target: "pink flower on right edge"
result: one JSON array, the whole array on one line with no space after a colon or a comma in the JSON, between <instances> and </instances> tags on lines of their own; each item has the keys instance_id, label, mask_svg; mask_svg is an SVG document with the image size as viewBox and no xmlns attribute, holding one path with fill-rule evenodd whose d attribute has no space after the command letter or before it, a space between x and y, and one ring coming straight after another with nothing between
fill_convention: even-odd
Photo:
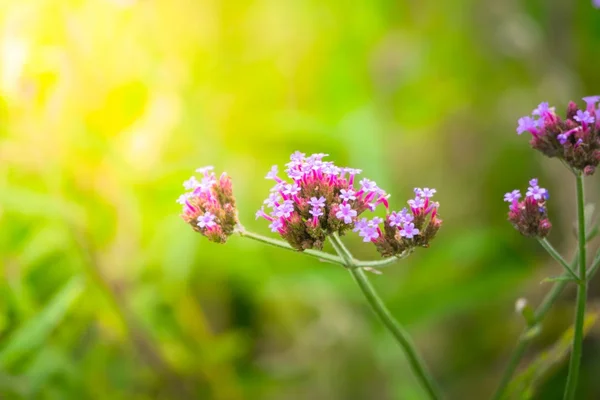
<instances>
[{"instance_id":1,"label":"pink flower on right edge","mask_svg":"<svg viewBox=\"0 0 600 400\"><path fill-rule=\"evenodd\" d=\"M561 119L555 112L555 107L549 107L548 102L543 102L533 111L531 116L526 116L519 119L516 131L520 135L525 132L529 132L532 136L530 143L532 147L550 158L556 157L562 160L573 169L582 172L586 175L592 175L600 161L600 108L596 107L600 100L600 96L589 96L583 98L586 104L585 109L579 109L576 103L570 102L568 106L565 120Z\"/></svg>"},{"instance_id":2,"label":"pink flower on right edge","mask_svg":"<svg viewBox=\"0 0 600 400\"><path fill-rule=\"evenodd\" d=\"M534 178L529 181L529 186L524 200L518 201L522 197L519 190L514 190L504 195L504 201L510 203L508 215L509 220L516 230L518 230L523 236L544 238L548 235L552 227L547 214L546 201L549 197L548 191L538 185L538 180Z\"/></svg>"}]
</instances>

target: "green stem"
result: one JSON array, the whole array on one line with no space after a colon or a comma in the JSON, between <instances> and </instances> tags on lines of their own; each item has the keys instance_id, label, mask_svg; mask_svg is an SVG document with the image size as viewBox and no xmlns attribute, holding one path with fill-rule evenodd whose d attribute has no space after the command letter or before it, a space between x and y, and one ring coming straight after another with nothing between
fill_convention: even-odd
<instances>
[{"instance_id":1,"label":"green stem","mask_svg":"<svg viewBox=\"0 0 600 400\"><path fill-rule=\"evenodd\" d=\"M494 400L498 400L502 398L515 371L524 355L528 345L532 337L527 334L530 328L528 326L522 333L519 338L517 344L512 353L500 383L493 397ZM535 326L541 322L569 282L567 281L557 281L552 288L544 298L541 303L537 308L534 313L533 325ZM578 255L576 254L570 266L571 271L578 263ZM569 272L565 272L562 276L570 276Z\"/></svg>"},{"instance_id":2,"label":"green stem","mask_svg":"<svg viewBox=\"0 0 600 400\"><path fill-rule=\"evenodd\" d=\"M247 231L239 226L237 231L241 237L245 237L264 243L268 244L272 246L294 251L299 252L286 242L281 240L270 238L262 235ZM302 251L302 253L325 261L341 265L345 265L343 259L339 257L322 251L309 249Z\"/></svg>"},{"instance_id":3,"label":"green stem","mask_svg":"<svg viewBox=\"0 0 600 400\"><path fill-rule=\"evenodd\" d=\"M546 238L538 238L539 242L546 251L568 272L575 280L575 281L579 281L579 277L577 275L570 267L564 259Z\"/></svg>"},{"instance_id":4,"label":"green stem","mask_svg":"<svg viewBox=\"0 0 600 400\"><path fill-rule=\"evenodd\" d=\"M573 343L566 386L564 396L564 400L571 400L575 398L581 361L586 301L587 297L586 244L586 236L584 206L584 179L583 174L579 173L576 175L577 189L578 227L579 253L579 266L580 280L578 285Z\"/></svg>"},{"instance_id":5,"label":"green stem","mask_svg":"<svg viewBox=\"0 0 600 400\"><path fill-rule=\"evenodd\" d=\"M411 368L416 377L431 399L435 400L441 398L439 391L425 365L418 353L408 334L398 322L394 318L378 295L361 268L354 268L353 258L341 241L338 236L334 234L331 237L332 244L338 253L345 261L350 272L360 288L372 309L377 315L399 344L408 360Z\"/></svg>"},{"instance_id":6,"label":"green stem","mask_svg":"<svg viewBox=\"0 0 600 400\"><path fill-rule=\"evenodd\" d=\"M282 240L272 238L255 233L247 231L242 227L238 225L237 232L240 236L249 238L272 246L298 252L286 242ZM408 252L397 257L390 257L382 260L370 261L362 261L352 258L351 268L379 268L387 266L394 263L400 259L405 258L411 253ZM322 251L309 249L301 252L324 261L345 266L344 260L342 258Z\"/></svg>"}]
</instances>

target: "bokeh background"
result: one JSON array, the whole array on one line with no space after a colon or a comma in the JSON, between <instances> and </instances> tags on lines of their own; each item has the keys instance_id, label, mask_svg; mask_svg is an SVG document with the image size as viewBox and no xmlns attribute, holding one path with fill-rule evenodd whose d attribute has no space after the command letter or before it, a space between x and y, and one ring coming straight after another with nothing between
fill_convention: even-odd
<instances>
[{"instance_id":1,"label":"bokeh background","mask_svg":"<svg viewBox=\"0 0 600 400\"><path fill-rule=\"evenodd\" d=\"M551 191L552 242L568 257L573 256L574 180L562 165L529 149L528 138L515 135L516 120L545 99L562 111L569 100L600 93L600 12L587 1L533 0L371 1L257 0L1 0L0 5L0 399L425 399L398 347L369 309L350 276L341 268L235 236L222 246L205 241L179 219L181 184L198 166L211 165L232 175L241 218L246 228L268 235L267 223L253 219L271 184L263 178L272 164L284 164L293 151L328 153L337 164L358 168L392 194L392 208L401 208L415 186L437 187L444 225L433 244L371 279L396 317L406 325L449 399L486 399L493 391L524 323L514 311L514 300L524 296L534 308L552 285L541 280L562 272L534 240L523 239L506 221L505 191L525 187L532 176ZM543 330L523 361L512 398L560 399L566 375L565 350L558 341L572 322L574 289L566 290L545 321ZM600 399L600 335L594 327L585 340L579 399ZM361 260L377 257L373 248L351 235L345 241ZM597 175L587 179L588 201L598 200ZM593 312L600 281L591 283L590 306ZM522 374L547 354L544 368Z\"/></svg>"}]
</instances>

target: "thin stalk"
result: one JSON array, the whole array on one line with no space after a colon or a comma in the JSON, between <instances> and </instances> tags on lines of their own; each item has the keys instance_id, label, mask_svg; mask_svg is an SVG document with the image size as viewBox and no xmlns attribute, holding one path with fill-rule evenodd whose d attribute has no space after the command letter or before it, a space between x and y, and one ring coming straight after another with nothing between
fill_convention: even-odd
<instances>
[{"instance_id":1,"label":"thin stalk","mask_svg":"<svg viewBox=\"0 0 600 400\"><path fill-rule=\"evenodd\" d=\"M566 386L564 396L564 400L571 400L575 398L582 353L584 320L587 295L586 244L586 234L584 208L585 204L584 199L584 179L583 174L579 173L576 175L577 191L578 225L579 255L579 267L580 279L578 286L574 330L573 343Z\"/></svg>"},{"instance_id":2,"label":"thin stalk","mask_svg":"<svg viewBox=\"0 0 600 400\"><path fill-rule=\"evenodd\" d=\"M540 239L539 237L538 241L547 252L566 270L568 274L578 282L579 278L575 272L571 268L564 259L546 238Z\"/></svg>"},{"instance_id":3,"label":"thin stalk","mask_svg":"<svg viewBox=\"0 0 600 400\"><path fill-rule=\"evenodd\" d=\"M441 399L441 395L432 377L425 366L424 362L418 353L408 334L398 322L394 318L378 295L361 268L353 268L353 259L350 253L343 244L337 235L332 235L331 240L338 254L344 259L351 274L357 283L370 306L393 336L402 349L414 374L429 396L433 400Z\"/></svg>"},{"instance_id":4,"label":"thin stalk","mask_svg":"<svg viewBox=\"0 0 600 400\"><path fill-rule=\"evenodd\" d=\"M498 400L502 398L513 375L520 362L523 357L532 337L527 334L530 328L527 326L519 337L517 344L512 353L500 383L493 397L494 400ZM569 282L567 281L557 281L552 288L544 298L541 303L537 308L534 313L533 325L535 326L541 322ZM577 266L578 262L578 255L576 254L570 266L571 270ZM570 277L570 273L566 272L561 276Z\"/></svg>"},{"instance_id":5,"label":"thin stalk","mask_svg":"<svg viewBox=\"0 0 600 400\"><path fill-rule=\"evenodd\" d=\"M286 242L281 240L271 238L255 233L247 231L242 228L238 228L237 232L240 236L245 237L264 243L268 244L272 246L294 251L299 252ZM302 253L325 261L341 265L345 265L343 259L339 257L322 251L309 249L302 251Z\"/></svg>"}]
</instances>

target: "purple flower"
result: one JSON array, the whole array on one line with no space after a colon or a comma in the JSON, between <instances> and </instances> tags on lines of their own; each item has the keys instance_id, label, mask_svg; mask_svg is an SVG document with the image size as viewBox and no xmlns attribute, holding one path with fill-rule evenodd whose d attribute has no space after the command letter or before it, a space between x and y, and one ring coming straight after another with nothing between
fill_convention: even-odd
<instances>
[{"instance_id":1,"label":"purple flower","mask_svg":"<svg viewBox=\"0 0 600 400\"><path fill-rule=\"evenodd\" d=\"M542 117L545 115L554 113L554 107L549 107L549 103L547 102L543 102L539 104L537 108L533 110L532 114L535 115Z\"/></svg>"},{"instance_id":2,"label":"purple flower","mask_svg":"<svg viewBox=\"0 0 600 400\"><path fill-rule=\"evenodd\" d=\"M519 135L526 131L532 132L537 132L537 129L539 125L538 121L537 121L532 118L528 116L524 117L523 117L518 120L518 126L516 130Z\"/></svg>"},{"instance_id":3,"label":"purple flower","mask_svg":"<svg viewBox=\"0 0 600 400\"><path fill-rule=\"evenodd\" d=\"M274 215L279 218L283 217L284 218L288 218L294 210L294 204L292 200L286 200L280 205L275 207L274 210Z\"/></svg>"},{"instance_id":4,"label":"purple flower","mask_svg":"<svg viewBox=\"0 0 600 400\"><path fill-rule=\"evenodd\" d=\"M196 168L196 172L204 174L204 175L208 175L208 171L212 171L214 168L213 166L204 166L206 167L201 167L197 169Z\"/></svg>"},{"instance_id":5,"label":"purple flower","mask_svg":"<svg viewBox=\"0 0 600 400\"><path fill-rule=\"evenodd\" d=\"M176 201L177 203L182 205L186 204L187 200L194 194L190 193L185 193L181 195L180 195Z\"/></svg>"},{"instance_id":6,"label":"purple flower","mask_svg":"<svg viewBox=\"0 0 600 400\"><path fill-rule=\"evenodd\" d=\"M415 228L413 223L408 223L404 225L404 227L399 231L400 236L405 237L408 239L412 239L415 235L419 234L419 229Z\"/></svg>"},{"instance_id":7,"label":"purple flower","mask_svg":"<svg viewBox=\"0 0 600 400\"><path fill-rule=\"evenodd\" d=\"M527 190L526 195L527 197L531 197L536 200L541 200L546 197L547 191L547 190L536 185L528 187L528 192Z\"/></svg>"},{"instance_id":8,"label":"purple flower","mask_svg":"<svg viewBox=\"0 0 600 400\"><path fill-rule=\"evenodd\" d=\"M302 153L298 151L296 151L290 156L290 160L294 162L298 163L303 161L305 157L305 153Z\"/></svg>"},{"instance_id":9,"label":"purple flower","mask_svg":"<svg viewBox=\"0 0 600 400\"><path fill-rule=\"evenodd\" d=\"M201 228L210 228L216 225L215 221L214 223L215 215L207 211L205 213L197 218L197 226Z\"/></svg>"},{"instance_id":10,"label":"purple flower","mask_svg":"<svg viewBox=\"0 0 600 400\"><path fill-rule=\"evenodd\" d=\"M275 219L269 226L272 232L277 232L281 229L283 228L283 222L279 219Z\"/></svg>"},{"instance_id":11,"label":"purple flower","mask_svg":"<svg viewBox=\"0 0 600 400\"><path fill-rule=\"evenodd\" d=\"M364 217L359 220L355 222L355 226L353 230L353 232L358 232L367 227L369 223L369 222L366 217L365 219Z\"/></svg>"},{"instance_id":12,"label":"purple flower","mask_svg":"<svg viewBox=\"0 0 600 400\"><path fill-rule=\"evenodd\" d=\"M436 193L436 189L425 188L422 190L420 190L419 194L421 197L430 198Z\"/></svg>"},{"instance_id":13,"label":"purple flower","mask_svg":"<svg viewBox=\"0 0 600 400\"><path fill-rule=\"evenodd\" d=\"M277 180L278 169L277 165L273 165L270 170L265 177L266 179L270 179Z\"/></svg>"},{"instance_id":14,"label":"purple flower","mask_svg":"<svg viewBox=\"0 0 600 400\"><path fill-rule=\"evenodd\" d=\"M351 189L345 190L346 189L341 189L340 192L340 197L343 201L356 200L355 192Z\"/></svg>"},{"instance_id":15,"label":"purple flower","mask_svg":"<svg viewBox=\"0 0 600 400\"><path fill-rule=\"evenodd\" d=\"M411 208L415 209L419 208L424 207L425 203L425 201L424 199L420 197L416 197L415 199L408 200L408 203Z\"/></svg>"},{"instance_id":16,"label":"purple flower","mask_svg":"<svg viewBox=\"0 0 600 400\"><path fill-rule=\"evenodd\" d=\"M376 227L384 221L382 218L378 217L374 217L369 223L370 226L372 226Z\"/></svg>"},{"instance_id":17,"label":"purple flower","mask_svg":"<svg viewBox=\"0 0 600 400\"><path fill-rule=\"evenodd\" d=\"M344 223L349 224L351 223L353 218L357 216L357 211L352 209L352 207L348 204L342 204L339 210L336 214L336 218L341 219L339 220L343 219Z\"/></svg>"},{"instance_id":18,"label":"purple flower","mask_svg":"<svg viewBox=\"0 0 600 400\"><path fill-rule=\"evenodd\" d=\"M192 176L187 180L183 182L183 185L186 190L193 190L200 186L200 184L197 179L196 177Z\"/></svg>"},{"instance_id":19,"label":"purple flower","mask_svg":"<svg viewBox=\"0 0 600 400\"><path fill-rule=\"evenodd\" d=\"M283 191L284 194L293 196L299 193L300 189L299 185L295 183L291 184L289 184L285 185L285 187Z\"/></svg>"},{"instance_id":20,"label":"purple flower","mask_svg":"<svg viewBox=\"0 0 600 400\"><path fill-rule=\"evenodd\" d=\"M512 202L517 201L521 196L521 194L519 190L514 190L511 192L509 192L504 195L504 201L512 203Z\"/></svg>"},{"instance_id":21,"label":"purple flower","mask_svg":"<svg viewBox=\"0 0 600 400\"><path fill-rule=\"evenodd\" d=\"M393 227L396 226L401 226L404 222L404 218L401 214L394 212L392 212L388 218L389 222L389 225Z\"/></svg>"},{"instance_id":22,"label":"purple flower","mask_svg":"<svg viewBox=\"0 0 600 400\"><path fill-rule=\"evenodd\" d=\"M264 207L261 207L255 214L255 219L259 220L258 219L265 216L267 214L264 211Z\"/></svg>"},{"instance_id":23,"label":"purple flower","mask_svg":"<svg viewBox=\"0 0 600 400\"><path fill-rule=\"evenodd\" d=\"M537 178L533 178L529 181L529 185L532 186L538 186L538 180Z\"/></svg>"},{"instance_id":24,"label":"purple flower","mask_svg":"<svg viewBox=\"0 0 600 400\"><path fill-rule=\"evenodd\" d=\"M592 3L592 5L596 8L600 8L600 0L593 0Z\"/></svg>"},{"instance_id":25,"label":"purple flower","mask_svg":"<svg viewBox=\"0 0 600 400\"><path fill-rule=\"evenodd\" d=\"M594 122L594 117L590 115L590 111L584 111L578 110L576 114L573 118L575 120L581 123L582 124L590 124Z\"/></svg>"},{"instance_id":26,"label":"purple flower","mask_svg":"<svg viewBox=\"0 0 600 400\"><path fill-rule=\"evenodd\" d=\"M370 180L366 178L364 178L359 182L361 186L361 190L365 192L369 192L376 191L378 188L376 182Z\"/></svg>"},{"instance_id":27,"label":"purple flower","mask_svg":"<svg viewBox=\"0 0 600 400\"><path fill-rule=\"evenodd\" d=\"M276 192L274 192L269 195L269 196L264 202L264 204L271 208L275 207L281 200L281 199L278 193Z\"/></svg>"},{"instance_id":28,"label":"purple flower","mask_svg":"<svg viewBox=\"0 0 600 400\"><path fill-rule=\"evenodd\" d=\"M323 215L323 211L319 208L317 207L310 209L309 213L315 217L315 218Z\"/></svg>"},{"instance_id":29,"label":"purple flower","mask_svg":"<svg viewBox=\"0 0 600 400\"><path fill-rule=\"evenodd\" d=\"M564 133L557 135L557 139L561 145L563 145L567 142L569 134L569 132L565 132L567 133Z\"/></svg>"},{"instance_id":30,"label":"purple flower","mask_svg":"<svg viewBox=\"0 0 600 400\"><path fill-rule=\"evenodd\" d=\"M600 96L596 95L594 96L588 96L583 98L583 99L586 103L589 109L590 106L593 109L596 103L598 103L599 100L600 102ZM599 4L600 4L600 0L597 0Z\"/></svg>"},{"instance_id":31,"label":"purple flower","mask_svg":"<svg viewBox=\"0 0 600 400\"><path fill-rule=\"evenodd\" d=\"M359 236L363 237L363 242L371 242L371 241L376 239L380 236L379 235L378 229L372 226L366 226L359 231Z\"/></svg>"},{"instance_id":32,"label":"purple flower","mask_svg":"<svg viewBox=\"0 0 600 400\"><path fill-rule=\"evenodd\" d=\"M403 208L400 212L400 214L403 218L404 219L404 223L412 222L414 219L413 215L409 213L407 209L405 208ZM439 203L432 203L434 204L438 204L439 206Z\"/></svg>"},{"instance_id":33,"label":"purple flower","mask_svg":"<svg viewBox=\"0 0 600 400\"><path fill-rule=\"evenodd\" d=\"M319 209L325 206L326 199L322 196L318 199L315 197L311 197L310 201L307 203L314 208L319 208Z\"/></svg>"}]
</instances>

